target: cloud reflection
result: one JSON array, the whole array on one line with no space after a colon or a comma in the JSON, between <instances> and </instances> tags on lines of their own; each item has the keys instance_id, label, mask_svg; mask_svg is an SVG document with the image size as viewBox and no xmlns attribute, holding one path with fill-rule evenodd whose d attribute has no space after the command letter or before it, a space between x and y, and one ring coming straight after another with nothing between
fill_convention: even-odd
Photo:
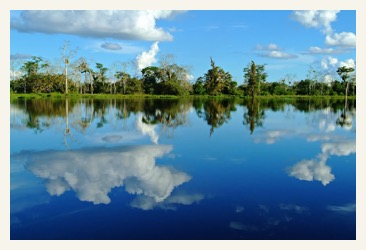
<instances>
[{"instance_id":1,"label":"cloud reflection","mask_svg":"<svg viewBox=\"0 0 366 250\"><path fill-rule=\"evenodd\" d=\"M136 117L136 124L137 128L143 135L147 135L149 136L151 141L155 144L158 144L158 141L159 137L155 129L158 126L156 125L152 125L144 123L143 124L142 114L138 114Z\"/></svg>"},{"instance_id":2,"label":"cloud reflection","mask_svg":"<svg viewBox=\"0 0 366 250\"><path fill-rule=\"evenodd\" d=\"M324 143L321 147L322 153L318 155L316 159L307 160L303 160L297 163L290 168L288 172L289 176L292 176L300 180L312 181L315 180L320 181L324 186L328 184L336 178L331 172L331 168L325 164L326 162L331 155L342 156L347 156L351 154L356 152L356 145L354 140L343 141L337 141Z\"/></svg>"},{"instance_id":3,"label":"cloud reflection","mask_svg":"<svg viewBox=\"0 0 366 250\"><path fill-rule=\"evenodd\" d=\"M191 204L200 202L204 197L202 194L176 194L168 197L168 198L161 202L157 202L157 201L150 197L144 196L140 196L136 198L131 202L131 206L137 208L144 210L151 210L157 207L167 210L176 210L176 207L173 205L191 205Z\"/></svg>"},{"instance_id":4,"label":"cloud reflection","mask_svg":"<svg viewBox=\"0 0 366 250\"><path fill-rule=\"evenodd\" d=\"M356 204L354 203L350 203L352 204L347 204L343 206L328 206L327 209L335 212L342 213L351 213L356 211Z\"/></svg>"},{"instance_id":5,"label":"cloud reflection","mask_svg":"<svg viewBox=\"0 0 366 250\"><path fill-rule=\"evenodd\" d=\"M172 146L166 145L149 145L151 146L104 148L98 148L84 149L72 151L48 151L23 153L28 159L26 166L33 174L45 180L48 193L52 195L60 195L69 190L73 190L81 201L88 201L97 204L106 204L110 203L110 199L108 195L112 188L116 187L125 186L126 191L131 194L142 195L156 202L162 202L170 196L174 188L190 180L190 176L183 172L181 172L169 167L160 167L156 165L156 158L162 157L167 154L172 150Z\"/></svg>"},{"instance_id":6,"label":"cloud reflection","mask_svg":"<svg viewBox=\"0 0 366 250\"><path fill-rule=\"evenodd\" d=\"M267 144L273 144L279 140L281 138L292 133L293 133L293 131L287 130L270 130L268 131L267 131L260 136L255 139L256 144L257 143L264 142Z\"/></svg>"}]
</instances>

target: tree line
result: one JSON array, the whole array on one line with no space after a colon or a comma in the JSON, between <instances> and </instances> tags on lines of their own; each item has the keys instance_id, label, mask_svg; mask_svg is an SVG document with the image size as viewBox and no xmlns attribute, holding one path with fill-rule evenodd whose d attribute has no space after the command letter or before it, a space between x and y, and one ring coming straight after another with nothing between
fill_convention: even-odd
<instances>
[{"instance_id":1,"label":"tree line","mask_svg":"<svg viewBox=\"0 0 366 250\"><path fill-rule=\"evenodd\" d=\"M52 127L53 122L59 124L59 117L63 117L73 128L84 133L93 123L98 129L107 124L117 123L142 113L141 122L150 125L160 124L165 132L169 133L175 128L186 124L188 114L193 108L199 118L205 121L209 127L209 136L231 119L232 113L236 111L239 106L244 108L242 123L252 135L257 127L262 127L265 123L267 112L284 112L290 106L299 112L310 113L315 112L313 116L317 116L315 111L328 110L339 117L335 122L339 127L351 127L356 110L356 100L329 98L227 98L191 98L163 99L144 98L122 99L98 99L88 98L54 99L32 99L18 98L11 101L12 106L23 112L23 119L11 120L11 128L29 128L39 133ZM69 133L69 124L67 124L65 133Z\"/></svg>"},{"instance_id":2,"label":"tree line","mask_svg":"<svg viewBox=\"0 0 366 250\"><path fill-rule=\"evenodd\" d=\"M266 64L257 64L252 60L243 70L243 84L239 85L233 78L231 74L216 64L214 60L210 58L210 67L204 75L197 78L194 83L190 82L190 67L177 65L174 61L174 56L168 54L160 60L160 66L149 66L142 69L140 75L131 76L126 70L127 64L125 63L114 69L108 68L97 62L93 65L84 58L80 58L69 64L73 53L68 52L67 43L64 47L62 59L64 70L55 70L49 62L40 57L34 57L30 60L25 62L20 68L20 74L10 81L10 90L14 93L46 93L113 94L121 94L125 95L134 94L169 95L185 96L190 95L210 95L214 96L221 95L246 96L295 95L320 96L356 95L356 78L354 74L354 68L343 66L336 69L340 80L334 80L330 83L321 82L318 77L308 75L306 79L293 82L284 80L273 82L267 82L268 75L265 70Z\"/></svg>"}]
</instances>

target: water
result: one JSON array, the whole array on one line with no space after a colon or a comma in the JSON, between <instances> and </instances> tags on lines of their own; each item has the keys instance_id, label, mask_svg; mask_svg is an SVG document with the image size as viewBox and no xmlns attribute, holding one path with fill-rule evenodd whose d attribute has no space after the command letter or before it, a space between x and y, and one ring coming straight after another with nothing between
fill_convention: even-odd
<instances>
[{"instance_id":1,"label":"water","mask_svg":"<svg viewBox=\"0 0 366 250\"><path fill-rule=\"evenodd\" d=\"M10 234L12 239L232 239L242 240L263 239L356 239L356 102L340 100L274 99L247 100L239 99L181 99L175 100L157 99L95 100L91 99L73 100L20 100L11 102L11 171Z\"/></svg>"}]
</instances>

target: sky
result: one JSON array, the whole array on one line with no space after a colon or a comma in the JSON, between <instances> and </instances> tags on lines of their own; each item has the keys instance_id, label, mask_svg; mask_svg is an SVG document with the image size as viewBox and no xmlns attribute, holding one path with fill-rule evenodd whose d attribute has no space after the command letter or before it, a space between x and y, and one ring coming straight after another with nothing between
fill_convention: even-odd
<instances>
[{"instance_id":1,"label":"sky","mask_svg":"<svg viewBox=\"0 0 366 250\"><path fill-rule=\"evenodd\" d=\"M10 10L10 58L14 66L9 73L16 74L18 67L34 55L53 62L60 61L64 42L69 40L69 49L77 51L71 59L71 63L81 57L88 59L94 69L97 62L114 71L123 62L132 62L135 66L126 68L131 75L138 75L141 69L148 66L159 66L159 59L169 54L174 55L174 61L179 65L190 68L190 79L192 83L199 77L204 75L210 67L210 56L216 64L231 74L240 86L244 81L243 69L253 60L257 64L265 64L265 69L268 74L267 82L284 80L291 83L306 78L311 70L315 70L320 78L326 82L339 78L336 71L339 66L356 67L356 10L310 10L306 11L276 10L187 10L180 11L160 10L111 10L107 11L93 10L78 11L56 10L52 11L48 10L20 11Z\"/></svg>"}]
</instances>

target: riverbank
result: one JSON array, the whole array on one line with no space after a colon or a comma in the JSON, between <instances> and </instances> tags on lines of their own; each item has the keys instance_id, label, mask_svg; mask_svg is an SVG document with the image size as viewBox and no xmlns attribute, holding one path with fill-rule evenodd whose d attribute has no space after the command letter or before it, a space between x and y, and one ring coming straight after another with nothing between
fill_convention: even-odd
<instances>
[{"instance_id":1,"label":"riverbank","mask_svg":"<svg viewBox=\"0 0 366 250\"><path fill-rule=\"evenodd\" d=\"M152 99L167 99L190 98L251 98L248 96L222 95L215 96L205 95L188 95L184 96L166 95L160 95L138 94L129 95L117 94L82 94L74 93L70 94L56 93L33 93L29 94L19 93L10 93L10 100L15 99L62 99L66 98L75 99L85 98L90 99L133 99L137 98ZM323 96L291 95L278 95L274 96L270 95L264 96L258 96L255 98L304 98L317 99L321 98L332 99L344 99L344 96ZM348 96L347 99L356 99L356 96Z\"/></svg>"}]
</instances>

